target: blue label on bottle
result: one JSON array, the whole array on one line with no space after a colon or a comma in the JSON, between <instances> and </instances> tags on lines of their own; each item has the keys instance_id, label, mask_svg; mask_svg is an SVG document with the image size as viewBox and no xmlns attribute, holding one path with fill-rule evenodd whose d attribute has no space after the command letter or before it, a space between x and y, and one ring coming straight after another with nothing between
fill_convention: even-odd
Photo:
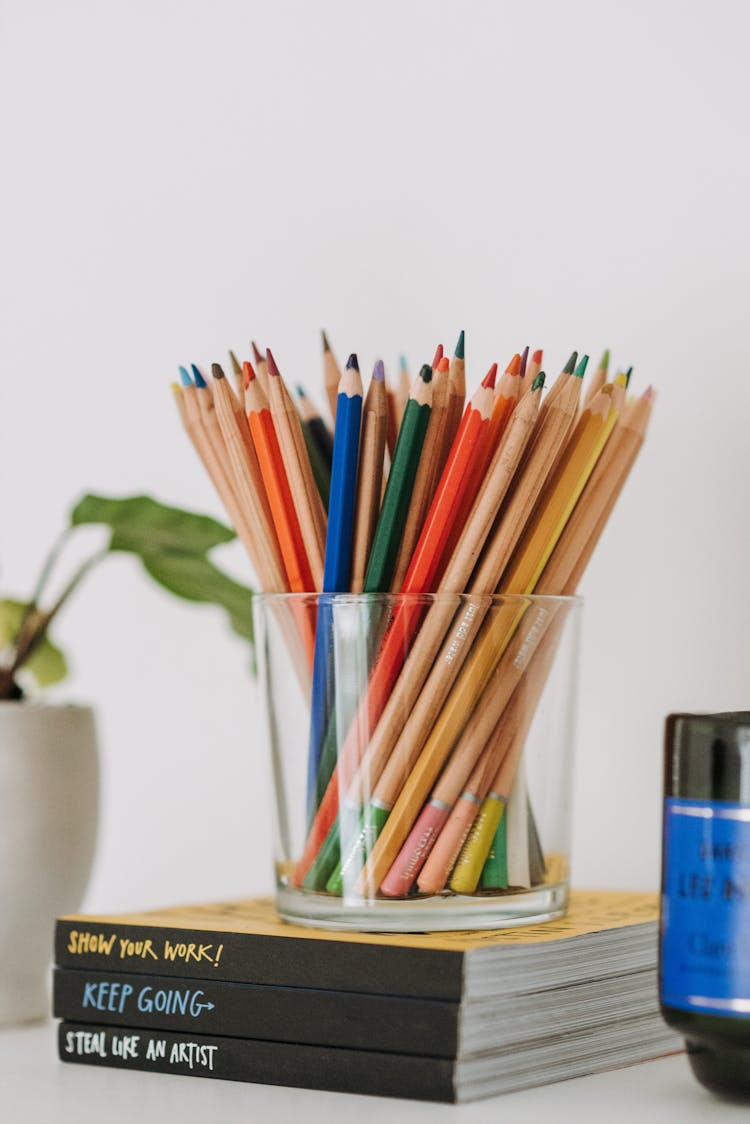
<instances>
[{"instance_id":1,"label":"blue label on bottle","mask_svg":"<svg viewBox=\"0 0 750 1124\"><path fill-rule=\"evenodd\" d=\"M662 1002L669 1006L703 1013L750 1018L750 805L670 798L665 801L664 876L662 903L660 984Z\"/></svg>"}]
</instances>

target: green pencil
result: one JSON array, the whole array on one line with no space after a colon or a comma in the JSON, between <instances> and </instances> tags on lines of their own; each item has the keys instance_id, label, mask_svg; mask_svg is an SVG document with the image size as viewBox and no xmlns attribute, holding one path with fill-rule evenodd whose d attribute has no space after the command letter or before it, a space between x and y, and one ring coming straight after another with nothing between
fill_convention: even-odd
<instances>
[{"instance_id":1,"label":"green pencil","mask_svg":"<svg viewBox=\"0 0 750 1124\"><path fill-rule=\"evenodd\" d=\"M404 529L417 471L431 411L432 397L432 367L425 363L412 386L400 427L380 513L365 574L363 593L389 592L393 577L399 548Z\"/></svg>"}]
</instances>

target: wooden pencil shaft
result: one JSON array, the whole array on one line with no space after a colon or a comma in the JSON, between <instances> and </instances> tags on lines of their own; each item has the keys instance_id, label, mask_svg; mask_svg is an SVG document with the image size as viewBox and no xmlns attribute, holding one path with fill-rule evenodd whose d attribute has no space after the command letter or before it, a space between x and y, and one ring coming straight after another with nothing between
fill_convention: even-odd
<instances>
[{"instance_id":1,"label":"wooden pencil shaft","mask_svg":"<svg viewBox=\"0 0 750 1124\"><path fill-rule=\"evenodd\" d=\"M447 408L447 372L436 369L433 373L433 384L432 406L422 451L416 473L414 485L395 566L391 587L394 593L401 589L438 482L437 468L442 454L442 444Z\"/></svg>"},{"instance_id":2,"label":"wooden pencil shaft","mask_svg":"<svg viewBox=\"0 0 750 1124\"><path fill-rule=\"evenodd\" d=\"M324 367L324 385L332 422L335 427L337 406L338 389L342 374L334 355L326 341L324 345L323 361Z\"/></svg>"},{"instance_id":3,"label":"wooden pencil shaft","mask_svg":"<svg viewBox=\"0 0 750 1124\"><path fill-rule=\"evenodd\" d=\"M364 592L387 592L390 588L400 540L411 496L416 472L422 450L431 411L431 384L418 377L405 411L373 540L363 588Z\"/></svg>"},{"instance_id":4,"label":"wooden pencil shaft","mask_svg":"<svg viewBox=\"0 0 750 1124\"><path fill-rule=\"evenodd\" d=\"M322 591L324 558L324 540L321 541L319 524L311 502L305 474L305 465L310 466L307 454L302 459L294 431L292 415L290 408L291 401L281 381L281 375L273 375L268 378L268 399L287 477L294 501L295 509L302 534L306 554L309 562L316 591ZM303 446L305 440L299 433ZM315 489L314 480L311 487Z\"/></svg>"},{"instance_id":5,"label":"wooden pencil shaft","mask_svg":"<svg viewBox=\"0 0 750 1124\"><path fill-rule=\"evenodd\" d=\"M563 448L576 411L580 388L580 379L569 383L556 404L543 414L540 405L537 423L512 488L498 517L494 531L488 540L477 569L468 586L469 593L496 591L505 570L547 482L560 452Z\"/></svg>"},{"instance_id":6,"label":"wooden pencil shaft","mask_svg":"<svg viewBox=\"0 0 750 1124\"><path fill-rule=\"evenodd\" d=\"M225 378L214 380L213 395L216 414L233 472L236 491L241 504L259 530L256 539L258 546L261 569L259 576L265 590L273 592L282 592L288 589L280 548L268 507L259 466L253 450L257 472L256 476L231 399L233 394Z\"/></svg>"},{"instance_id":7,"label":"wooden pencil shaft","mask_svg":"<svg viewBox=\"0 0 750 1124\"><path fill-rule=\"evenodd\" d=\"M272 518L277 534L289 586L292 592L311 592L312 578L297 517L267 399L255 378L248 385L245 395L250 431L257 454L264 487L269 500Z\"/></svg>"},{"instance_id":8,"label":"wooden pencil shaft","mask_svg":"<svg viewBox=\"0 0 750 1124\"><path fill-rule=\"evenodd\" d=\"M350 588L353 593L360 593L363 589L366 570L380 510L384 458L386 441L387 412L386 391L384 380L372 378L363 407L362 429L357 477L351 579Z\"/></svg>"}]
</instances>

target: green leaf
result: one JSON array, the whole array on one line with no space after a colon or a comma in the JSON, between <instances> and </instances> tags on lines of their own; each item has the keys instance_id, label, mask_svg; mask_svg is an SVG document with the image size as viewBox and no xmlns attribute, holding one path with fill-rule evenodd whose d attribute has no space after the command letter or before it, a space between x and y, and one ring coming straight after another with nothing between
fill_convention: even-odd
<instances>
[{"instance_id":1,"label":"green leaf","mask_svg":"<svg viewBox=\"0 0 750 1124\"><path fill-rule=\"evenodd\" d=\"M151 577L174 594L186 600L219 605L226 611L234 631L252 644L254 639L252 613L252 590L228 577L214 566L205 556L193 555L165 551L161 552L142 552L141 557L142 563Z\"/></svg>"},{"instance_id":2,"label":"green leaf","mask_svg":"<svg viewBox=\"0 0 750 1124\"><path fill-rule=\"evenodd\" d=\"M174 551L190 554L203 554L215 546L231 541L236 537L234 531L213 518L162 504L145 495L120 498L110 498L94 495L85 495L71 512L71 525L76 526L87 524L103 525L112 529L109 550L124 551L138 554Z\"/></svg>"},{"instance_id":3,"label":"green leaf","mask_svg":"<svg viewBox=\"0 0 750 1124\"><path fill-rule=\"evenodd\" d=\"M61 681L66 677L68 671L66 659L62 651L45 635L22 666L22 670L31 674L39 687L45 687ZM28 607L26 603L10 599L0 600L0 650L14 644Z\"/></svg>"}]
</instances>

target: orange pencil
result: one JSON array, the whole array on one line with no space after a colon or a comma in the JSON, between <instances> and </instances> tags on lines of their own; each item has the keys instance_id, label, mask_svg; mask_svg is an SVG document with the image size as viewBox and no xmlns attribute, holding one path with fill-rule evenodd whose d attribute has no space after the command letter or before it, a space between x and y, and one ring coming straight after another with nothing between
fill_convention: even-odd
<instances>
[{"instance_id":1,"label":"orange pencil","mask_svg":"<svg viewBox=\"0 0 750 1124\"><path fill-rule=\"evenodd\" d=\"M244 362L243 367L246 406L249 425L280 546L283 560L291 591L297 593L308 592L314 589L312 574L305 550L298 520L267 398L250 362Z\"/></svg>"}]
</instances>

